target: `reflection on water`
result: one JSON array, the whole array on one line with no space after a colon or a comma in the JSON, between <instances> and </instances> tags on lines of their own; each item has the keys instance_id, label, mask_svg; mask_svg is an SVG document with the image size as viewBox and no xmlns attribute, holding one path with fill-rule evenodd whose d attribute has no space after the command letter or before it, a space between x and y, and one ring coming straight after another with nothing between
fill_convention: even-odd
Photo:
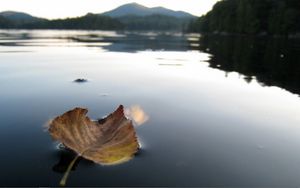
<instances>
[{"instance_id":1,"label":"reflection on water","mask_svg":"<svg viewBox=\"0 0 300 188\"><path fill-rule=\"evenodd\" d=\"M52 168L53 171L56 172L63 174L65 173L72 160L78 155L70 150L66 149L61 149L57 151L59 156L59 160ZM78 158L75 163L72 167L72 171L76 170L77 167L79 163L82 158Z\"/></svg>"},{"instance_id":2,"label":"reflection on water","mask_svg":"<svg viewBox=\"0 0 300 188\"><path fill-rule=\"evenodd\" d=\"M204 36L200 38L200 45L199 49L212 54L212 58L209 62L211 67L223 70L227 72L238 72L247 76L243 78L248 82L250 82L254 79L267 86L277 86L299 95L300 93L300 40L295 40L297 39L290 40L283 38L271 38L228 36Z\"/></svg>"},{"instance_id":3,"label":"reflection on water","mask_svg":"<svg viewBox=\"0 0 300 188\"><path fill-rule=\"evenodd\" d=\"M67 31L59 32L50 30L41 32L37 31L18 31L10 32L4 31L0 32L0 46L64 46L68 47L70 46L79 47L83 46L92 47L98 47L105 51L118 52L134 52L151 50L154 51L176 51L199 50L211 54L210 67L220 69L229 72L237 72L243 75L243 79L248 83L255 79L264 86L278 86L296 94L300 94L300 63L300 39L273 38L257 37L233 36L225 36L207 35L203 36L197 35L185 35L177 33L170 33L166 32L158 33L147 32L143 33L127 32ZM166 58L156 58L162 61L161 66L180 66L183 64L174 62L170 63L165 62ZM0 49L0 53L11 53L34 52L27 50L4 50ZM185 61L185 59L171 59L174 61Z\"/></svg>"},{"instance_id":4,"label":"reflection on water","mask_svg":"<svg viewBox=\"0 0 300 188\"><path fill-rule=\"evenodd\" d=\"M68 186L154 186L253 187L299 187L300 161L300 102L299 97L290 92L299 94L299 43L293 40L235 37L208 37L196 35L184 35L176 33L121 33L97 31L28 31L0 30L0 145L1 149L0 172L0 186L56 186L62 175L56 172L63 172L74 154L53 147L54 143L43 127L44 123L69 109L81 107L90 109L89 117L103 117L118 104L131 107L127 111L138 124L145 123L135 128L142 144L142 149L137 157L127 163L113 166L92 165L88 160L81 160L68 182ZM88 79L88 83L82 84L73 83L77 78L79 82Z\"/></svg>"},{"instance_id":5,"label":"reflection on water","mask_svg":"<svg viewBox=\"0 0 300 188\"><path fill-rule=\"evenodd\" d=\"M189 49L189 44L186 36L182 34L165 32L159 33L154 33L148 32L143 33L127 32L103 32L91 31L87 33L86 31L64 31L58 33L50 30L41 32L37 31L33 31L29 32L25 31L3 32L0 32L0 46L48 46L52 45L57 46L65 45L70 46L80 46L101 47L105 50L117 52L134 52L148 50L156 50L179 51L185 51Z\"/></svg>"},{"instance_id":6,"label":"reflection on water","mask_svg":"<svg viewBox=\"0 0 300 188\"><path fill-rule=\"evenodd\" d=\"M164 34L159 34L154 37L152 36L148 36L137 34L128 34L123 40L119 40L112 44L104 47L104 49L111 51L130 52L142 51L147 50L157 50L178 51L185 51L189 49L189 45L187 40L185 36L181 36L169 34L166 34L162 33Z\"/></svg>"}]
</instances>

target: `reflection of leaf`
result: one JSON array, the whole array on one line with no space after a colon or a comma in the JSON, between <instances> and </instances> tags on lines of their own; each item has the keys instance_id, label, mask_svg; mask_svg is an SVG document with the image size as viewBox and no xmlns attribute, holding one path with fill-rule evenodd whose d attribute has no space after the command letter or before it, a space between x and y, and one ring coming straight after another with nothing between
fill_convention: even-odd
<instances>
[{"instance_id":1,"label":"reflection of leaf","mask_svg":"<svg viewBox=\"0 0 300 188\"><path fill-rule=\"evenodd\" d=\"M104 119L97 121L91 121L86 115L88 111L87 109L77 108L67 112L62 115L57 117L52 121L50 122L49 131L53 138L61 142L66 146L76 152L79 155L71 162L70 166L74 165L76 159L80 156L100 164L109 165L121 163L127 161L132 158L137 151L139 146L134 128L131 121L124 116L123 106L121 105L117 110ZM69 167L60 185L64 185L69 172L72 167Z\"/></svg>"},{"instance_id":2,"label":"reflection of leaf","mask_svg":"<svg viewBox=\"0 0 300 188\"><path fill-rule=\"evenodd\" d=\"M52 168L52 170L59 173L65 173L69 165L76 155L73 151L65 149L61 149L63 150L59 150L59 162L55 164ZM77 160L74 165L71 169L72 171L76 170L76 166L78 165L79 161L80 160Z\"/></svg>"}]
</instances>

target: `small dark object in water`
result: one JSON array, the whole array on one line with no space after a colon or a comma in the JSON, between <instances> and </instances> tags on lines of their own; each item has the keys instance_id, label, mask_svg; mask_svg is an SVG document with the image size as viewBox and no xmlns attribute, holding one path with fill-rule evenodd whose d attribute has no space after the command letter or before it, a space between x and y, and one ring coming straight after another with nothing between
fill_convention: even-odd
<instances>
[{"instance_id":1,"label":"small dark object in water","mask_svg":"<svg viewBox=\"0 0 300 188\"><path fill-rule=\"evenodd\" d=\"M74 82L79 83L84 83L89 81L87 79L79 78L75 80L74 81Z\"/></svg>"}]
</instances>

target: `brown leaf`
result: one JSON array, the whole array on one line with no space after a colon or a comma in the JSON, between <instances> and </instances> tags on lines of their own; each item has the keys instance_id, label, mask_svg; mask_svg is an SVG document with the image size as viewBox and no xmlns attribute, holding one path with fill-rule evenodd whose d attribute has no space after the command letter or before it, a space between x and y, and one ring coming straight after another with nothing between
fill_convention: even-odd
<instances>
[{"instance_id":1,"label":"brown leaf","mask_svg":"<svg viewBox=\"0 0 300 188\"><path fill-rule=\"evenodd\" d=\"M69 148L75 151L80 156L100 164L107 165L122 163L132 158L137 151L139 146L134 128L131 121L124 116L124 110L122 105L120 105L117 110L104 119L97 121L93 121L88 117L86 115L88 111L87 109L77 108L67 112L51 121L49 127L49 132L54 139L59 141Z\"/></svg>"}]
</instances>

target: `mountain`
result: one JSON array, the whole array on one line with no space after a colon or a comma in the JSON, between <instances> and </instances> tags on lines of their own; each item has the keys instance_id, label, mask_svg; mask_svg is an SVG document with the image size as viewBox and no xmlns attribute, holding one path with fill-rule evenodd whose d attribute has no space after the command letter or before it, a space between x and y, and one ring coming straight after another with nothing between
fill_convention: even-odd
<instances>
[{"instance_id":1,"label":"mountain","mask_svg":"<svg viewBox=\"0 0 300 188\"><path fill-rule=\"evenodd\" d=\"M31 23L39 21L41 21L46 20L41 18L35 17L29 14L21 12L9 11L3 11L5 12L0 12L0 16L1 16L12 22L14 22L16 24L22 24Z\"/></svg>"},{"instance_id":2,"label":"mountain","mask_svg":"<svg viewBox=\"0 0 300 188\"><path fill-rule=\"evenodd\" d=\"M76 29L99 30L128 30L151 31L186 31L188 25L191 21L196 19L196 17L188 13L181 11L175 11L161 7L150 8L134 3L130 3L119 7L111 11L100 14L88 14L84 16L71 18L49 20L36 17L26 13L11 11L0 12L0 28L27 29Z\"/></svg>"},{"instance_id":3,"label":"mountain","mask_svg":"<svg viewBox=\"0 0 300 188\"><path fill-rule=\"evenodd\" d=\"M180 18L194 18L195 16L186 12L180 11L176 11L168 9L163 7L159 7L149 8L145 6L135 3L129 3L116 8L110 11L102 13L100 14L112 17L120 17L130 15L141 16L158 15L162 15L175 17Z\"/></svg>"}]
</instances>

